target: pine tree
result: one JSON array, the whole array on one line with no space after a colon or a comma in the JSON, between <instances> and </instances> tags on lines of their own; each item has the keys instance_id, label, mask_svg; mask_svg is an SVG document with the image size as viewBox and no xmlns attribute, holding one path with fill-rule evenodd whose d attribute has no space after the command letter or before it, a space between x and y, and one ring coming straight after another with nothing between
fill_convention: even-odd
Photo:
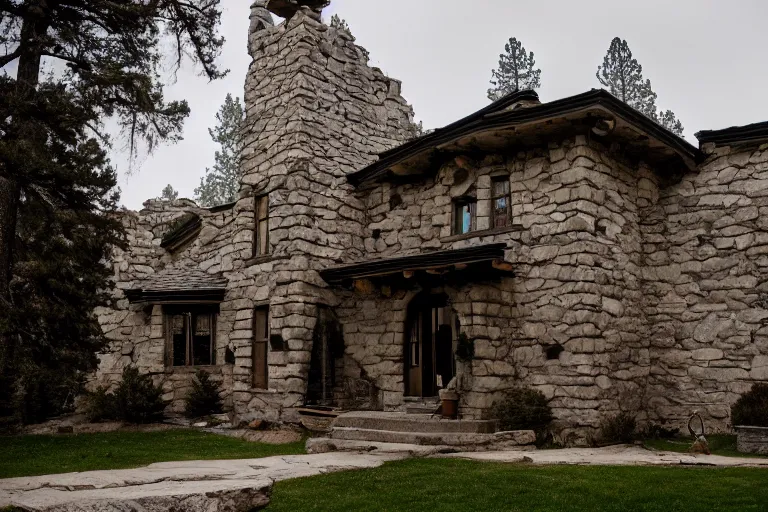
<instances>
[{"instance_id":1,"label":"pine tree","mask_svg":"<svg viewBox=\"0 0 768 512\"><path fill-rule=\"evenodd\" d=\"M201 179L200 186L194 190L196 200L200 205L208 207L229 203L236 200L240 185L240 164L239 160L242 149L242 129L244 121L244 111L239 98L232 99L231 94L227 94L225 101L216 115L218 123L215 128L208 130L213 141L220 145L220 149L215 152L215 162L213 169L207 168L205 177Z\"/></svg>"},{"instance_id":2,"label":"pine tree","mask_svg":"<svg viewBox=\"0 0 768 512\"><path fill-rule=\"evenodd\" d=\"M512 37L505 46L505 53L501 54L499 60L499 66L497 70L492 70L491 89L488 90L488 98L494 101L510 93L521 90L536 89L541 87L541 70L535 67L534 52L527 53L521 42Z\"/></svg>"},{"instance_id":3,"label":"pine tree","mask_svg":"<svg viewBox=\"0 0 768 512\"><path fill-rule=\"evenodd\" d=\"M162 49L175 44L171 54L179 65L183 56L190 55L211 80L224 75L214 64L224 40L216 35L220 17L219 0L151 0L146 2L89 0L0 0L0 68L15 66L17 72L0 75L0 377L0 416L11 412L13 392L21 405L37 399L51 403L33 410L35 419L69 403L80 375L96 367L96 352L106 341L93 311L110 303L112 270L106 265L113 247L125 246L122 226L113 214L118 210L117 176L106 155L110 142L101 122L111 117L123 128L133 155L142 140L150 151L160 142L177 140L189 108L184 101L166 102L160 77L163 64Z\"/></svg>"},{"instance_id":4,"label":"pine tree","mask_svg":"<svg viewBox=\"0 0 768 512\"><path fill-rule=\"evenodd\" d=\"M603 63L598 68L596 75L599 81L610 93L677 135L682 135L683 131L682 124L671 110L658 111L656 106L657 94L653 91L650 80L643 78L643 68L633 56L626 40L616 37L612 41Z\"/></svg>"},{"instance_id":5,"label":"pine tree","mask_svg":"<svg viewBox=\"0 0 768 512\"><path fill-rule=\"evenodd\" d=\"M162 191L160 199L166 200L173 201L177 199L179 194L172 186L173 185L168 184Z\"/></svg>"},{"instance_id":6,"label":"pine tree","mask_svg":"<svg viewBox=\"0 0 768 512\"><path fill-rule=\"evenodd\" d=\"M684 128L681 122L676 117L674 113L670 110L667 110L663 112L660 111L656 120L662 126L679 136L682 136L684 132Z\"/></svg>"},{"instance_id":7,"label":"pine tree","mask_svg":"<svg viewBox=\"0 0 768 512\"><path fill-rule=\"evenodd\" d=\"M642 67L633 56L626 40L616 37L612 41L603 63L598 69L596 75L601 84L612 94L637 110L652 118L656 113L656 93L652 90L650 81L643 78Z\"/></svg>"},{"instance_id":8,"label":"pine tree","mask_svg":"<svg viewBox=\"0 0 768 512\"><path fill-rule=\"evenodd\" d=\"M338 30L343 30L351 34L351 31L347 22L336 14L334 14L331 19L330 26Z\"/></svg>"}]
</instances>

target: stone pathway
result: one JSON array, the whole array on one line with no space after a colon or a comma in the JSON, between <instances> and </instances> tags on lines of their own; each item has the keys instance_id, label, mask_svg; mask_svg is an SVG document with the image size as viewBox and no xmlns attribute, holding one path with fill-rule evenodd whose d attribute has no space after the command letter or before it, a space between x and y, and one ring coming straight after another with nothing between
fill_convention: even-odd
<instances>
[{"instance_id":1,"label":"stone pathway","mask_svg":"<svg viewBox=\"0 0 768 512\"><path fill-rule=\"evenodd\" d=\"M488 461L512 463L530 463L543 465L560 464L595 465L656 465L675 466L679 465L694 466L741 467L760 467L768 469L768 458L746 458L728 457L713 455L694 455L670 452L660 452L652 451L636 446L621 445L602 448L576 448L551 450L483 452L444 454L434 455L438 457L459 458L482 461Z\"/></svg>"},{"instance_id":2,"label":"stone pathway","mask_svg":"<svg viewBox=\"0 0 768 512\"><path fill-rule=\"evenodd\" d=\"M219 510L246 511L267 505L274 481L312 476L330 472L378 467L388 461L403 459L415 455L513 463L611 465L684 465L734 467L762 467L768 469L768 459L694 455L665 452L654 452L635 446L618 446L595 449L563 449L559 450L439 453L442 448L384 443L364 443L356 446L366 451L349 451L240 460L168 462L135 469L62 474L0 480L0 506L15 505L31 511L60 512L165 512L172 509L214 512ZM352 450L355 446L348 444L345 449Z\"/></svg>"},{"instance_id":3,"label":"stone pathway","mask_svg":"<svg viewBox=\"0 0 768 512\"><path fill-rule=\"evenodd\" d=\"M311 455L281 456L240 460L167 462L134 469L99 471L17 478L0 480L0 507L14 505L30 511L61 512L166 512L170 510L180 510L214 512L219 510L246 511L268 504L273 482L316 475L330 472L378 467L386 461L408 457L408 453L392 454L365 454L341 452Z\"/></svg>"}]
</instances>

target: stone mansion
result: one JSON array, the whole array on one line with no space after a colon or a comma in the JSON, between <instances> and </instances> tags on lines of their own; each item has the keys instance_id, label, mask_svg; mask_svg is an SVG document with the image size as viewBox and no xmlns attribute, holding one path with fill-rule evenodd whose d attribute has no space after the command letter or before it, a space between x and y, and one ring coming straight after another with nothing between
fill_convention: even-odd
<instances>
[{"instance_id":1,"label":"stone mansion","mask_svg":"<svg viewBox=\"0 0 768 512\"><path fill-rule=\"evenodd\" d=\"M217 378L236 421L260 418L295 422L299 408L314 404L351 410L403 411L408 404L427 404L449 384L459 392L462 418L488 417L493 402L514 386L532 386L550 398L558 436L581 436L621 410L635 414L641 423L680 427L695 409L716 429L730 429L730 405L755 382L768 379L768 123L698 133L697 148L600 89L544 104L533 91L517 92L430 134L416 137L412 109L400 95L400 83L368 65L367 54L347 32L322 24L319 8L285 0L257 0L251 8L249 49L252 59L245 86L246 140L238 201L206 210L187 200L147 200L144 210L123 215L131 247L114 255L116 308L97 311L111 347L101 355L95 382L116 382L125 366L135 365L163 384L172 410L179 410L195 370L203 367ZM456 358L459 344L474 344L474 357ZM271 12L286 18L275 26Z\"/></svg>"}]
</instances>

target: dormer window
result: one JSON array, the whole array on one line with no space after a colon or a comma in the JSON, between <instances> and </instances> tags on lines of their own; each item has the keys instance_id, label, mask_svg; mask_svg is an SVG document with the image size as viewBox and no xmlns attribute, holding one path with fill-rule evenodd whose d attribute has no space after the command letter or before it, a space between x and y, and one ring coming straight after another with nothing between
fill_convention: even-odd
<instances>
[{"instance_id":1,"label":"dormer window","mask_svg":"<svg viewBox=\"0 0 768 512\"><path fill-rule=\"evenodd\" d=\"M466 197L455 200L454 204L453 235L465 234L477 230L477 203L476 199L470 197Z\"/></svg>"},{"instance_id":2,"label":"dormer window","mask_svg":"<svg viewBox=\"0 0 768 512\"><path fill-rule=\"evenodd\" d=\"M492 178L492 197L491 202L492 228L502 228L510 226L511 222L510 187L509 175L496 176Z\"/></svg>"},{"instance_id":3,"label":"dormer window","mask_svg":"<svg viewBox=\"0 0 768 512\"><path fill-rule=\"evenodd\" d=\"M255 222L254 245L254 249L253 253L254 257L268 255L270 251L269 240L269 200L268 195L262 195L255 198Z\"/></svg>"}]
</instances>

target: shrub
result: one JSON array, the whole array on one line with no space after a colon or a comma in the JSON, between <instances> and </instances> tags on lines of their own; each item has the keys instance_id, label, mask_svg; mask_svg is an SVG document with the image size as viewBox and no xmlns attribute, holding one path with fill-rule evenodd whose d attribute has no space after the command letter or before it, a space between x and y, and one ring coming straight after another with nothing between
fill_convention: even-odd
<instances>
[{"instance_id":1,"label":"shrub","mask_svg":"<svg viewBox=\"0 0 768 512\"><path fill-rule=\"evenodd\" d=\"M494 404L492 409L493 415L499 422L499 427L501 431L520 430L527 430L531 429L538 432L544 431L554 418L545 396L540 391L528 388L520 387L508 391L504 399Z\"/></svg>"},{"instance_id":2,"label":"shrub","mask_svg":"<svg viewBox=\"0 0 768 512\"><path fill-rule=\"evenodd\" d=\"M192 388L186 399L186 404L185 413L188 418L196 418L213 414L219 414L223 412L222 403L218 385L212 381L208 372L201 370L197 374L197 378L192 381Z\"/></svg>"},{"instance_id":3,"label":"shrub","mask_svg":"<svg viewBox=\"0 0 768 512\"><path fill-rule=\"evenodd\" d=\"M89 421L96 422L118 419L118 414L114 394L109 392L108 387L100 386L95 391L87 394L85 398L84 408L84 412Z\"/></svg>"},{"instance_id":4,"label":"shrub","mask_svg":"<svg viewBox=\"0 0 768 512\"><path fill-rule=\"evenodd\" d=\"M634 415L626 412L622 412L617 415L604 419L600 428L600 441L604 443L609 443L618 442L629 443L633 441L635 437L635 432L637 424Z\"/></svg>"},{"instance_id":5,"label":"shrub","mask_svg":"<svg viewBox=\"0 0 768 512\"><path fill-rule=\"evenodd\" d=\"M114 396L117 418L130 423L150 423L162 419L165 403L162 399L163 389L154 385L151 376L141 374L135 367L126 367L123 372L122 379L115 391Z\"/></svg>"},{"instance_id":6,"label":"shrub","mask_svg":"<svg viewBox=\"0 0 768 512\"><path fill-rule=\"evenodd\" d=\"M749 426L768 427L768 383L755 383L750 391L738 399L736 403L732 406L731 413L732 422L734 426Z\"/></svg>"}]
</instances>

